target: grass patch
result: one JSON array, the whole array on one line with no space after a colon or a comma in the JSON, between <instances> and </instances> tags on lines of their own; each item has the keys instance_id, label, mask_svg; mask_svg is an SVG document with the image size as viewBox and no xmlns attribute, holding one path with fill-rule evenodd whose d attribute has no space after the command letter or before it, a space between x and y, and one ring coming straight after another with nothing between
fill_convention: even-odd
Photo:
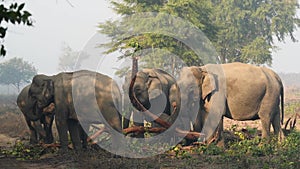
<instances>
[{"instance_id":1,"label":"grass patch","mask_svg":"<svg viewBox=\"0 0 300 169\"><path fill-rule=\"evenodd\" d=\"M235 141L228 143L228 147L226 149L220 148L213 144L209 145L200 145L188 151L187 150L173 149L176 153L177 158L185 159L194 155L201 156L204 161L202 161L210 164L214 167L221 166L220 168L226 167L227 168L270 168L287 169L300 168L300 131L292 131L285 139L284 141L280 143L275 139L269 141L262 139L259 137L255 137L251 139L247 139L245 136L240 138L246 138L240 141ZM235 133L239 138L241 134Z\"/></svg>"}]
</instances>

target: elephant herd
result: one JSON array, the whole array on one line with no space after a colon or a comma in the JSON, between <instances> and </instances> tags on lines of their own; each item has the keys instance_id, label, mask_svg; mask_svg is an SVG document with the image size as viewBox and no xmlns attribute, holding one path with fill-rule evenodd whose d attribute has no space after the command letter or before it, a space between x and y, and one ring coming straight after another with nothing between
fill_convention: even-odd
<instances>
[{"instance_id":1,"label":"elephant herd","mask_svg":"<svg viewBox=\"0 0 300 169\"><path fill-rule=\"evenodd\" d=\"M160 69L144 69L137 72L134 78L125 81L127 101L122 99L122 95L118 86L114 80L108 76L96 72L85 70L57 74L52 76L36 75L33 79L31 84L24 88L18 96L17 103L25 118L31 132L30 142L35 143L41 138L46 143L54 142L51 129L54 116L58 132L61 149L66 149L68 145L68 131L69 133L74 149L80 149L86 146L87 133L91 124L104 124L105 128L111 133L112 143L117 147L119 143L118 135L122 134L122 129L128 128L132 118L135 124L143 125L144 120L151 122L152 127L159 126L158 119L171 125L178 120L182 123L177 128L188 128L193 131L203 133L205 141L215 137L218 141L222 142L223 117L241 121L261 119L262 128L262 138L269 138L271 124L276 135L283 137L281 126L283 118L283 85L278 75L270 69L241 63L229 63L227 64L209 64L199 67L185 67L181 70L177 79ZM134 109L123 112L128 105L133 105ZM145 109L153 115L146 117Z\"/></svg>"}]
</instances>

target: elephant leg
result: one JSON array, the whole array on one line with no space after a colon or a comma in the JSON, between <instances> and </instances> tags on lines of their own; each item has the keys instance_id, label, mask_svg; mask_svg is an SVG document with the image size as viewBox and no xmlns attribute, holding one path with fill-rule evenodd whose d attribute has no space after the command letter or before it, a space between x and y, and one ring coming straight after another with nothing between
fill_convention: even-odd
<instances>
[{"instance_id":1,"label":"elephant leg","mask_svg":"<svg viewBox=\"0 0 300 169\"><path fill-rule=\"evenodd\" d=\"M26 122L30 130L30 144L37 144L38 142L37 138L37 134L36 130L32 127L31 122L31 121L26 119Z\"/></svg>"},{"instance_id":2,"label":"elephant leg","mask_svg":"<svg viewBox=\"0 0 300 169\"><path fill-rule=\"evenodd\" d=\"M53 143L54 139L52 131L52 127L53 121L54 120L53 116L45 116L44 122L43 123L45 132L46 132L45 143L48 144Z\"/></svg>"},{"instance_id":3,"label":"elephant leg","mask_svg":"<svg viewBox=\"0 0 300 169\"><path fill-rule=\"evenodd\" d=\"M68 148L68 127L67 120L61 120L57 118L55 118L55 120L56 124L59 137L60 145L61 145L61 149L65 150L66 149Z\"/></svg>"},{"instance_id":4,"label":"elephant leg","mask_svg":"<svg viewBox=\"0 0 300 169\"><path fill-rule=\"evenodd\" d=\"M82 147L80 136L81 131L82 129L78 121L77 120L69 119L68 120L68 127L70 134L71 139L73 144L74 149L76 150L80 150Z\"/></svg>"},{"instance_id":5,"label":"elephant leg","mask_svg":"<svg viewBox=\"0 0 300 169\"><path fill-rule=\"evenodd\" d=\"M125 146L123 145L122 144L121 139L119 137L118 133L121 134L122 132L121 122L119 117L117 116L118 112L115 114L117 115L112 117L107 121L108 123L112 128L109 129L111 130L115 130L113 131L109 131L111 135L112 145L112 153L117 154L117 152L120 153L119 150L120 150ZM116 157L118 156L113 155Z\"/></svg>"},{"instance_id":6,"label":"elephant leg","mask_svg":"<svg viewBox=\"0 0 300 169\"><path fill-rule=\"evenodd\" d=\"M220 121L219 125L216 131L217 132L215 136L216 138L217 146L220 147L225 147L225 141L223 135L223 121L224 117L222 117Z\"/></svg>"},{"instance_id":7,"label":"elephant leg","mask_svg":"<svg viewBox=\"0 0 300 169\"><path fill-rule=\"evenodd\" d=\"M123 129L125 129L129 127L130 119L130 117L133 111L129 111L131 110L127 111L123 114Z\"/></svg>"},{"instance_id":8,"label":"elephant leg","mask_svg":"<svg viewBox=\"0 0 300 169\"><path fill-rule=\"evenodd\" d=\"M44 124L44 129L46 132L46 136L44 141L46 144L50 144L53 143L54 140L52 132L52 128L50 124L50 127L48 124Z\"/></svg>"},{"instance_id":9,"label":"elephant leg","mask_svg":"<svg viewBox=\"0 0 300 169\"><path fill-rule=\"evenodd\" d=\"M144 126L144 121L143 123L144 119L145 119L143 114L142 113L142 112L137 111L133 111L133 115L132 113L133 118L133 122L135 126ZM140 133L138 134L134 134L133 137L140 138L144 138L144 133Z\"/></svg>"},{"instance_id":10,"label":"elephant leg","mask_svg":"<svg viewBox=\"0 0 300 169\"><path fill-rule=\"evenodd\" d=\"M270 124L271 126L270 118L262 117L260 116L262 128L262 138L269 139L270 135Z\"/></svg>"},{"instance_id":11,"label":"elephant leg","mask_svg":"<svg viewBox=\"0 0 300 169\"><path fill-rule=\"evenodd\" d=\"M80 138L82 142L82 146L85 150L86 149L88 144L87 140L88 136L85 131L88 131L88 126L86 127L82 127L84 126L80 125Z\"/></svg>"},{"instance_id":12,"label":"elephant leg","mask_svg":"<svg viewBox=\"0 0 300 169\"><path fill-rule=\"evenodd\" d=\"M272 107L274 106L272 104L268 104L266 103L266 99L262 101L260 109L258 113L260 120L261 118L262 132L262 138L267 139L271 138L270 137L270 130L271 124L272 114L274 110Z\"/></svg>"},{"instance_id":13,"label":"elephant leg","mask_svg":"<svg viewBox=\"0 0 300 169\"><path fill-rule=\"evenodd\" d=\"M278 139L281 141L283 140L284 136L283 132L281 128L280 115L280 111L278 107L277 110L275 112L274 116L272 120L272 124L274 131L274 133L277 137L278 135Z\"/></svg>"}]
</instances>

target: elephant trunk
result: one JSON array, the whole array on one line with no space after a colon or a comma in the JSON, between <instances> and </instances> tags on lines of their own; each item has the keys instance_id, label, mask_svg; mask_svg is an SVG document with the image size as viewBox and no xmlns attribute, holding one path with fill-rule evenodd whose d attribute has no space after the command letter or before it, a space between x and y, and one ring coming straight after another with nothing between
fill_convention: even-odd
<instances>
[{"instance_id":1,"label":"elephant trunk","mask_svg":"<svg viewBox=\"0 0 300 169\"><path fill-rule=\"evenodd\" d=\"M40 112L38 108L35 106L33 106L37 108L34 110L31 111L33 112L26 113L26 116L29 120L34 121L40 120L41 116L42 116L42 112Z\"/></svg>"},{"instance_id":2,"label":"elephant trunk","mask_svg":"<svg viewBox=\"0 0 300 169\"><path fill-rule=\"evenodd\" d=\"M156 122L162 126L166 128L168 128L172 125L171 124L163 120L156 115L151 112L144 107L137 98L134 92L133 91L133 87L136 79L136 75L132 80L129 88L129 97L131 101L134 105L139 111L143 111L146 115Z\"/></svg>"},{"instance_id":3,"label":"elephant trunk","mask_svg":"<svg viewBox=\"0 0 300 169\"><path fill-rule=\"evenodd\" d=\"M28 114L26 114L26 118L27 116L29 120L30 119L32 121L36 121L40 119L40 117L36 115L34 115L30 113Z\"/></svg>"}]
</instances>

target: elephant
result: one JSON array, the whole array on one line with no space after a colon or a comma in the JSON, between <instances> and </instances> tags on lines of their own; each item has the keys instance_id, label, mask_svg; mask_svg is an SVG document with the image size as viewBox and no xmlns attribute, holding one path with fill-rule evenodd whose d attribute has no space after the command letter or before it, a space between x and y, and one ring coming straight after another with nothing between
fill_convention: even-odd
<instances>
[{"instance_id":1,"label":"elephant","mask_svg":"<svg viewBox=\"0 0 300 169\"><path fill-rule=\"evenodd\" d=\"M223 117L241 121L248 120L255 120L260 119L262 126L262 138L270 139L270 127L272 123L275 135L284 138L281 126L283 122L284 110L284 94L282 81L276 73L270 69L265 67L262 67L236 62L235 63L219 64L209 64L199 67L194 66L190 67L184 67L179 74L178 84L181 90L186 92L181 96L182 102L181 109L188 114L194 114L190 117L194 125L194 130L205 134L206 141L214 139L221 146L225 143L222 137L223 123ZM280 103L281 105L281 115L280 112Z\"/></svg>"},{"instance_id":2,"label":"elephant","mask_svg":"<svg viewBox=\"0 0 300 169\"><path fill-rule=\"evenodd\" d=\"M23 88L17 98L17 104L24 116L27 124L30 130L30 143L33 144L37 144L40 139L44 139L44 143L48 144L53 142L52 127L54 116L52 112L53 110L54 109L49 106L44 109L39 109L36 104L36 100L32 98L29 94L29 91L30 85L27 85L27 86Z\"/></svg>"},{"instance_id":3,"label":"elephant","mask_svg":"<svg viewBox=\"0 0 300 169\"><path fill-rule=\"evenodd\" d=\"M144 69L137 72L135 76L132 80L129 90L129 96L132 103L134 107L135 107L140 111L142 111L137 102L141 103L146 109L168 122L172 122L172 120L177 118L170 118L177 114L176 110L176 106L180 104L180 100L178 94L179 94L177 85L176 84L176 80L170 75L166 72L160 69ZM152 121L154 120L148 117L144 117L148 121ZM156 123L152 123L153 126L156 126ZM139 119L142 120L144 119Z\"/></svg>"},{"instance_id":4,"label":"elephant","mask_svg":"<svg viewBox=\"0 0 300 169\"><path fill-rule=\"evenodd\" d=\"M81 71L69 72L63 72L52 76L48 76L41 74L34 76L29 92L31 96L37 99L37 104L39 108L43 108L52 102L55 104L55 119L62 151L68 147L68 137L67 132L69 131L74 148L76 150L82 149L81 136L82 127L87 132L91 123L99 124L100 123L110 130L112 135L112 142L115 144L119 143L113 131L114 129L120 134L122 129L121 120L121 116L119 112L121 105L122 107L121 96L118 86L110 77L96 72L85 70L79 70ZM113 145L117 147L118 145Z\"/></svg>"}]
</instances>

